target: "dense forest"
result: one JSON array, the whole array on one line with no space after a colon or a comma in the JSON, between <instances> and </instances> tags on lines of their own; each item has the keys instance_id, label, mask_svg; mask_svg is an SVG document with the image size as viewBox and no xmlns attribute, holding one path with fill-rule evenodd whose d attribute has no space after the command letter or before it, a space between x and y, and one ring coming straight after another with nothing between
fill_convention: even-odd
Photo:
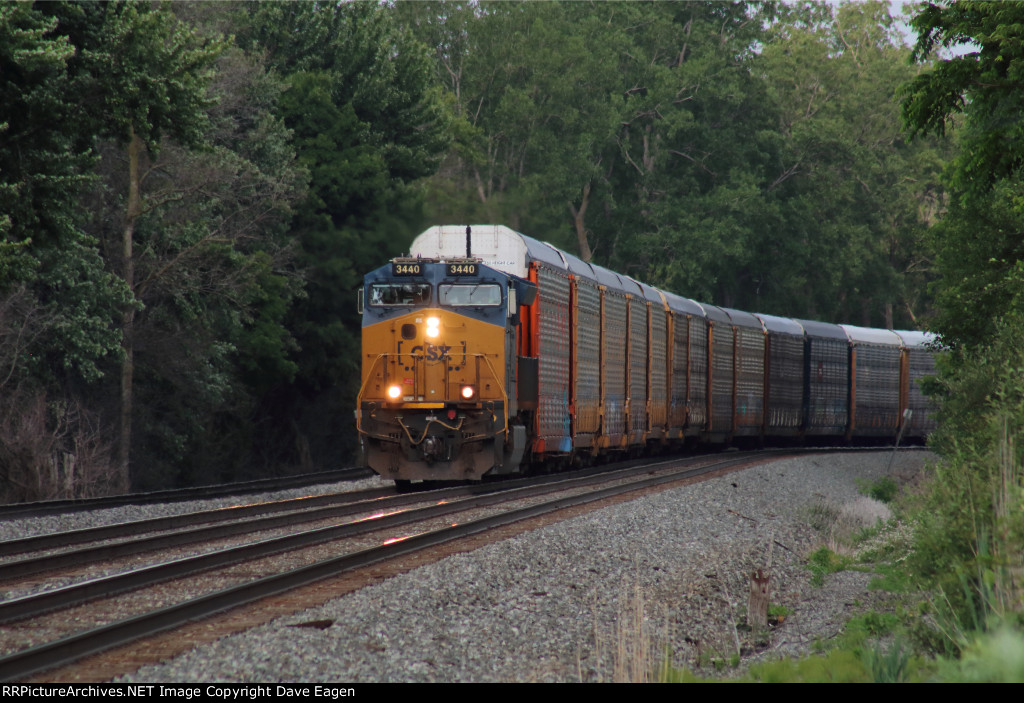
<instances>
[{"instance_id":1,"label":"dense forest","mask_svg":"<svg viewBox=\"0 0 1024 703\"><path fill-rule=\"evenodd\" d=\"M0 490L7 501L186 485L347 464L355 448L351 417L358 339L353 293L363 273L402 251L417 232L434 223L503 223L646 281L704 301L779 314L881 326L916 327L932 303L926 285L934 270L923 237L947 204L939 174L948 157L931 136L910 142L900 128L898 90L918 73L886 4L474 2L298 3L3 2L0 11Z\"/></svg>"},{"instance_id":2,"label":"dense forest","mask_svg":"<svg viewBox=\"0 0 1024 703\"><path fill-rule=\"evenodd\" d=\"M940 429L932 441L943 457L919 499L914 546L905 563L933 595L916 631L931 649L971 657L975 633L1020 624L1024 605L1024 345L1024 3L947 0L913 7L909 40L887 2L372 2L0 2L0 501L88 496L331 468L352 462L359 331L354 294L363 273L402 252L418 231L437 223L502 223L634 277L699 300L760 312L882 327L932 329L945 345L931 393L943 400Z\"/></svg>"}]
</instances>

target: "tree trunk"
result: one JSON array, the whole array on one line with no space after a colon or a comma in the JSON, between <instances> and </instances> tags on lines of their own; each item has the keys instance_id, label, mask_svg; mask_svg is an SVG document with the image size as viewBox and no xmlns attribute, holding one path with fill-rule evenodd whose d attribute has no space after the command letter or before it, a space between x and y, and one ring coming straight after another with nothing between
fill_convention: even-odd
<instances>
[{"instance_id":1,"label":"tree trunk","mask_svg":"<svg viewBox=\"0 0 1024 703\"><path fill-rule=\"evenodd\" d=\"M133 347L133 325L136 307L129 304L122 313L122 346L124 353L121 372L120 405L120 432L118 448L118 466L121 481L130 486L130 455L132 420L132 392L134 368ZM135 292L133 246L133 239L136 223L142 209L140 173L140 162L144 145L131 127L127 153L129 174L128 195L122 238L122 259L123 277L133 296Z\"/></svg>"},{"instance_id":2,"label":"tree trunk","mask_svg":"<svg viewBox=\"0 0 1024 703\"><path fill-rule=\"evenodd\" d=\"M571 201L568 205L569 209L572 214L579 248L579 256L585 262L590 262L593 254L588 242L585 229L584 222L585 213L589 203L589 195L591 188L589 181L583 188L583 196L578 210Z\"/></svg>"}]
</instances>

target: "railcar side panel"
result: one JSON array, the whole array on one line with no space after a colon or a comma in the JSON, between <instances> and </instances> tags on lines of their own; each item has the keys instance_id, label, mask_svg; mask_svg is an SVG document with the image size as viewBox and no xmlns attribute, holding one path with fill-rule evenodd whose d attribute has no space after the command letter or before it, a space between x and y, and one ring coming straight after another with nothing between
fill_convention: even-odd
<instances>
[{"instance_id":1,"label":"railcar side panel","mask_svg":"<svg viewBox=\"0 0 1024 703\"><path fill-rule=\"evenodd\" d=\"M592 445L596 434L600 429L600 380L601 326L600 322L601 304L600 290L595 283L586 279L577 278L575 282L574 329L574 387L573 392L574 428L574 447L588 447Z\"/></svg>"},{"instance_id":2,"label":"railcar side panel","mask_svg":"<svg viewBox=\"0 0 1024 703\"><path fill-rule=\"evenodd\" d=\"M628 444L638 444L644 441L647 430L647 423L648 321L648 303L642 298L631 296L628 300L629 319L628 388L627 394L629 407L628 428Z\"/></svg>"},{"instance_id":3,"label":"railcar side panel","mask_svg":"<svg viewBox=\"0 0 1024 703\"><path fill-rule=\"evenodd\" d=\"M690 324L689 347L689 375L687 435L696 435L706 429L709 416L708 412L709 362L708 342L709 338L709 328L705 317L693 317Z\"/></svg>"},{"instance_id":4,"label":"railcar side panel","mask_svg":"<svg viewBox=\"0 0 1024 703\"><path fill-rule=\"evenodd\" d=\"M896 436L901 418L901 402L903 398L901 387L902 359L902 341L893 331L846 325L839 325L848 337L851 344L850 413L847 437L860 436Z\"/></svg>"},{"instance_id":5,"label":"railcar side panel","mask_svg":"<svg viewBox=\"0 0 1024 703\"><path fill-rule=\"evenodd\" d=\"M565 274L542 265L537 267L538 279L538 330L539 352L538 374L539 380L535 452L569 453L572 449L569 401L569 377L571 350L571 339L569 323L569 277Z\"/></svg>"},{"instance_id":6,"label":"railcar side panel","mask_svg":"<svg viewBox=\"0 0 1024 703\"><path fill-rule=\"evenodd\" d=\"M603 404L603 426L602 431L606 438L607 446L615 449L624 445L626 433L626 363L627 333L626 300L625 295L607 288L603 293L603 331L601 343L602 355L602 369L604 393Z\"/></svg>"},{"instance_id":7,"label":"railcar side panel","mask_svg":"<svg viewBox=\"0 0 1024 703\"><path fill-rule=\"evenodd\" d=\"M727 314L721 309L714 306L706 305L709 324L709 369L710 383L708 439L715 440L727 439L734 432L735 351L736 343L734 328Z\"/></svg>"},{"instance_id":8,"label":"railcar side panel","mask_svg":"<svg viewBox=\"0 0 1024 703\"><path fill-rule=\"evenodd\" d=\"M663 306L651 303L649 307L650 315L650 329L649 386L648 390L649 406L649 428L651 439L667 437L668 410L668 370L667 313Z\"/></svg>"},{"instance_id":9,"label":"railcar side panel","mask_svg":"<svg viewBox=\"0 0 1024 703\"><path fill-rule=\"evenodd\" d=\"M689 348L691 316L673 312L671 319L672 348L671 389L671 396L669 408L669 420L670 434L674 437L682 438L687 421L687 413L689 386L690 360Z\"/></svg>"},{"instance_id":10,"label":"railcar side panel","mask_svg":"<svg viewBox=\"0 0 1024 703\"><path fill-rule=\"evenodd\" d=\"M726 309L735 327L736 343L735 371L736 375L735 385L736 389L734 401L735 413L735 431L737 435L760 435L763 429L764 405L765 338L761 322L751 314L731 309Z\"/></svg>"},{"instance_id":11,"label":"railcar side panel","mask_svg":"<svg viewBox=\"0 0 1024 703\"><path fill-rule=\"evenodd\" d=\"M853 395L855 403L851 419L850 435L855 436L895 436L899 428L900 414L899 402L900 392L900 347L888 347L866 344L857 344L855 351L855 367L853 371Z\"/></svg>"},{"instance_id":12,"label":"railcar side panel","mask_svg":"<svg viewBox=\"0 0 1024 703\"><path fill-rule=\"evenodd\" d=\"M766 332L765 363L765 435L795 436L801 431L804 393L804 330L795 320L756 313Z\"/></svg>"},{"instance_id":13,"label":"railcar side panel","mask_svg":"<svg viewBox=\"0 0 1024 703\"><path fill-rule=\"evenodd\" d=\"M845 333L838 325L804 320L797 320L806 330L804 364L805 393L804 404L805 433L811 435L844 435L848 425L849 397L849 342Z\"/></svg>"}]
</instances>

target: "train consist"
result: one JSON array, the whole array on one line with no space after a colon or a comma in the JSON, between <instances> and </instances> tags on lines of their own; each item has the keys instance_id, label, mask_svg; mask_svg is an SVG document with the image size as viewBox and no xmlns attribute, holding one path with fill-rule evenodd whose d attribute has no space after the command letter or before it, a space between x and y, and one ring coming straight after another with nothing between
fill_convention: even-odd
<instances>
[{"instance_id":1,"label":"train consist","mask_svg":"<svg viewBox=\"0 0 1024 703\"><path fill-rule=\"evenodd\" d=\"M642 284L500 225L434 226L415 238L409 257L399 258L366 275L359 299L362 321L362 379L356 416L366 464L383 477L396 480L478 480L487 475L515 473L532 464L587 461L605 455L693 441L725 444L738 439L831 437L837 439L923 437L934 428L917 380L934 371L927 333L883 330L754 314L700 303Z\"/></svg>"}]
</instances>

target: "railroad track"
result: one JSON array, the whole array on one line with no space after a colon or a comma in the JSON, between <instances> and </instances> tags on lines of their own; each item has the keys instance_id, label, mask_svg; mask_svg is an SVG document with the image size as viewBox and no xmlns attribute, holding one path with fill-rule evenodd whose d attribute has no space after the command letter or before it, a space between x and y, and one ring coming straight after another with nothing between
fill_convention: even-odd
<instances>
[{"instance_id":1,"label":"railroad track","mask_svg":"<svg viewBox=\"0 0 1024 703\"><path fill-rule=\"evenodd\" d=\"M0 664L0 680L20 680L89 655L271 597L373 565L423 552L511 525L637 492L778 457L780 451L640 462L631 468L571 478L550 477L545 485L485 485L350 503L351 520L240 545L209 550L38 594L0 600L0 640L11 644ZM342 506L316 507L331 510Z\"/></svg>"},{"instance_id":2,"label":"railroad track","mask_svg":"<svg viewBox=\"0 0 1024 703\"><path fill-rule=\"evenodd\" d=\"M95 498L52 500L13 504L0 504L0 519L37 517L41 516L144 504L177 502L261 493L342 481L355 480L372 476L373 472L364 468L346 468L287 477L263 479L182 489L156 491Z\"/></svg>"}]
</instances>

